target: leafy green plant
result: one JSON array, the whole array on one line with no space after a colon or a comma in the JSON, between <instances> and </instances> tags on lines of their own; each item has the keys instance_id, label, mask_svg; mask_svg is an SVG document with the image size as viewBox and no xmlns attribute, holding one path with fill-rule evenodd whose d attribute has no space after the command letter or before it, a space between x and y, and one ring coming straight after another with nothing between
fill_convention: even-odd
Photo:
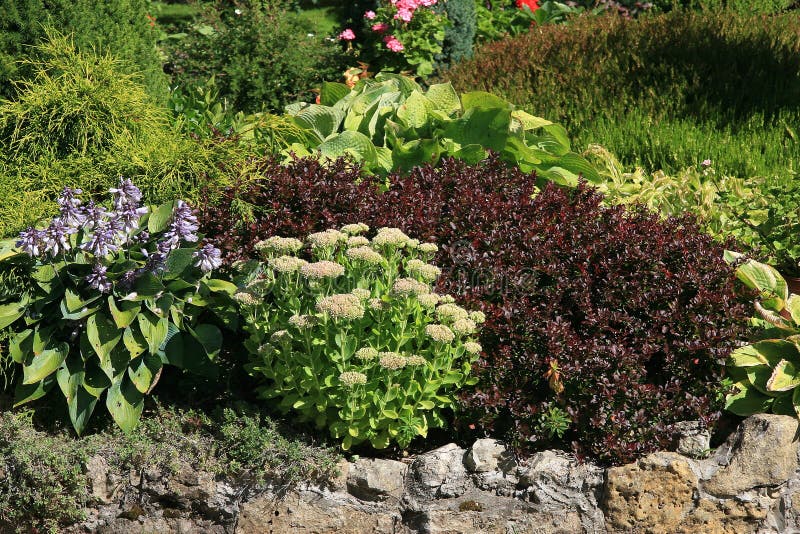
<instances>
[{"instance_id":1,"label":"leafy green plant","mask_svg":"<svg viewBox=\"0 0 800 534\"><path fill-rule=\"evenodd\" d=\"M734 383L734 391L726 397L726 409L738 415L746 416L756 413L770 412L778 414L800 416L800 358L800 295L790 293L786 281L773 267L744 257L738 253L726 252L726 260L732 263L738 263L737 276L746 286L759 292L760 297L755 306L761 317L755 321L766 328L761 337L766 338L733 351L727 361L727 369Z\"/></svg>"},{"instance_id":2,"label":"leafy green plant","mask_svg":"<svg viewBox=\"0 0 800 534\"><path fill-rule=\"evenodd\" d=\"M520 8L502 5L487 5L482 1L476 1L476 28L475 41L480 43L496 41L507 36L515 36L529 32L534 25L563 23L568 21L570 17L580 14L585 10L581 7L568 5L564 3L547 0L539 4L538 9L532 10L529 5L524 5Z\"/></svg>"},{"instance_id":3,"label":"leafy green plant","mask_svg":"<svg viewBox=\"0 0 800 534\"><path fill-rule=\"evenodd\" d=\"M341 229L309 234L306 244L294 238L271 237L258 245L267 260L266 266L251 261L245 280L248 286L235 295L242 306L250 336L245 344L252 356L251 370L269 380L260 390L263 398L276 399L282 412L293 410L305 421L313 422L318 428L328 428L332 436L341 440L345 451L364 441L381 450L393 442L405 449L415 436L426 436L430 427L444 427L443 410L454 407L454 393L461 387L475 382L468 376L481 348L472 338L483 319L482 313L470 313L453 303L453 299L433 293L431 287L441 271L427 262L438 248L433 244L416 242L395 228L381 228L370 241L362 235L366 225L351 224ZM309 245L312 264L294 255Z\"/></svg>"},{"instance_id":4,"label":"leafy green plant","mask_svg":"<svg viewBox=\"0 0 800 534\"><path fill-rule=\"evenodd\" d=\"M141 206L141 192L128 180L120 180L119 186L113 189L113 209L109 211L93 202L82 205L78 190L65 189L59 201L60 213L46 229L31 228L21 233L17 245L19 252L6 257L3 262L19 261L24 254L30 257L32 289L13 302L0 306L0 328L11 326L16 333L10 344L10 355L22 368L22 379L15 392L17 406L40 398L57 384L66 398L72 424L78 434L84 431L100 397L105 393L106 406L116 423L127 432L136 426L142 411L144 398L155 386L166 363L193 372L214 375L213 361L223 344L220 327L200 320L206 309L218 314L220 323L236 326L228 295L236 288L228 282L210 277L209 273L221 264L219 251L210 245L199 247L196 220L187 205L180 200L151 208Z\"/></svg>"},{"instance_id":5,"label":"leafy green plant","mask_svg":"<svg viewBox=\"0 0 800 534\"><path fill-rule=\"evenodd\" d=\"M321 105L297 104L287 107L287 113L316 137L317 142L310 146L294 145L289 149L298 155L309 155L316 150L329 159L351 154L373 172L385 173L396 169L407 170L417 165L438 162L442 157L452 156L473 164L486 158L490 150L498 152L505 161L516 165L526 172L536 170L539 178L560 183L576 184L580 173L589 181L596 181L598 176L595 170L584 158L570 151L570 143L564 128L545 119L530 115L497 96L478 91L459 96L449 83L431 85L426 92L412 78L380 72L374 79L360 80L352 91L342 84L330 83L322 84Z\"/></svg>"},{"instance_id":6,"label":"leafy green plant","mask_svg":"<svg viewBox=\"0 0 800 534\"><path fill-rule=\"evenodd\" d=\"M435 60L442 53L445 36L445 29L451 25L445 13L432 9L438 0L402 0L396 1L382 0L378 8L368 11L364 15L364 30L359 37L349 28L339 34L339 39L348 42L348 51L353 51L359 60L373 66L373 70L392 72L412 72L423 79L433 73ZM351 48L354 41L357 45L356 49Z\"/></svg>"}]
</instances>

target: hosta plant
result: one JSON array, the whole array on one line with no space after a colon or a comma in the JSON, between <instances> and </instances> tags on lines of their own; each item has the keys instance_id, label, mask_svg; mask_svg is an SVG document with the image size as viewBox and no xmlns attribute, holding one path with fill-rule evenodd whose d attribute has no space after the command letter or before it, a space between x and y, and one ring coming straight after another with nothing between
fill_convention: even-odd
<instances>
[{"instance_id":1,"label":"hosta plant","mask_svg":"<svg viewBox=\"0 0 800 534\"><path fill-rule=\"evenodd\" d=\"M25 264L32 282L19 300L0 307L0 327L10 326L16 333L10 343L10 355L22 368L22 378L16 390L16 406L40 398L57 384L67 401L72 424L79 434L85 429L94 408L105 392L105 405L116 423L127 432L136 426L142 411L144 398L158 382L163 365L170 364L189 371L209 374L214 372L213 360L221 348L222 336L218 325L198 321L207 309L217 312L222 322L234 320L226 311L234 311L229 295L236 289L231 283L210 277L210 272L220 265L220 252L210 244L200 246L196 218L182 200L155 207L141 207L141 192L128 180L120 179L119 187L111 189L114 204L110 210L92 201L82 203L80 190L65 189L59 200L60 212L45 229L30 228L21 233L14 253L6 254L2 261Z\"/></svg>"},{"instance_id":2,"label":"hosta plant","mask_svg":"<svg viewBox=\"0 0 800 534\"><path fill-rule=\"evenodd\" d=\"M348 154L372 172L385 173L395 170L406 170L425 163L437 164L444 157L451 156L469 163L476 163L487 158L490 150L499 153L502 159L519 167L525 172L536 171L539 179L576 185L579 174L590 181L597 181L599 177L594 167L582 157L571 151L566 131L562 126L529 114L497 96L481 91L470 92L459 96L449 83L431 85L425 92L412 78L380 72L374 79L362 79L352 91L344 84L326 83L321 88L320 105L299 103L287 106L287 113L315 139L314 143L294 144L286 151L302 156L317 151L330 160Z\"/></svg>"},{"instance_id":3,"label":"hosta plant","mask_svg":"<svg viewBox=\"0 0 800 534\"><path fill-rule=\"evenodd\" d=\"M731 412L744 416L756 413L771 412L778 414L797 416L800 412L800 359L800 295L790 293L785 280L773 267L753 260L746 260L739 254L726 252L726 260L738 263L737 276L747 286L760 292L760 296L755 305L760 317L753 321L767 327L761 340L734 350L727 361L727 368L736 390L727 396L726 407Z\"/></svg>"},{"instance_id":4,"label":"hosta plant","mask_svg":"<svg viewBox=\"0 0 800 534\"><path fill-rule=\"evenodd\" d=\"M368 230L364 224L351 224L339 229L310 234L305 242L291 238L272 237L258 244L266 263L249 262L246 288L234 295L242 307L250 337L245 343L252 356L251 371L268 379L259 392L265 399L276 399L283 412L294 410L302 419L328 429L333 437L340 439L345 450L366 441L376 448L386 448L392 441L404 449L415 436L426 436L429 428L444 426L443 411L454 406L454 394L461 387L475 382L470 376L471 366L482 348L473 340L484 315L469 312L454 303L452 297L435 294L431 288L441 272L429 262L438 248L432 243L420 243L394 228L381 228L371 240L361 234ZM309 261L300 257L305 249Z\"/></svg>"}]
</instances>

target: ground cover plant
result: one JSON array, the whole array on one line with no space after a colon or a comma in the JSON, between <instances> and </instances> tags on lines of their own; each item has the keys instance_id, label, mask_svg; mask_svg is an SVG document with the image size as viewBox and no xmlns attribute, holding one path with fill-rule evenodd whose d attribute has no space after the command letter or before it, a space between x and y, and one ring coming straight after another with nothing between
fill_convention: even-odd
<instances>
[{"instance_id":1,"label":"ground cover plant","mask_svg":"<svg viewBox=\"0 0 800 534\"><path fill-rule=\"evenodd\" d=\"M597 179L597 172L585 159L570 150L570 142L563 127L548 120L530 115L494 95L479 91L458 95L449 83L431 85L424 91L412 78L380 72L374 79L360 80L351 91L343 84L327 83L322 86L320 104L298 104L287 107L287 113L309 133L310 144L295 143L288 148L293 155L302 156L318 152L327 159L350 155L372 172L385 173L397 169L408 170L419 164L438 162L443 157L451 156L474 163L486 158L491 150L498 152L502 158L526 171L536 169L538 178L575 185L580 174L587 179Z\"/></svg>"},{"instance_id":2,"label":"ground cover plant","mask_svg":"<svg viewBox=\"0 0 800 534\"><path fill-rule=\"evenodd\" d=\"M549 185L537 196L534 177L505 166L496 156L474 165L447 158L438 167L422 166L407 174L391 174L384 193L357 168L341 160L330 166L306 158L282 168L277 162L264 162L261 172L268 179L226 191L220 204L201 208L201 222L232 262L251 249L265 235L299 236L359 220L375 227L394 225L424 241L433 240L440 246L434 262L444 271L437 288L487 315L479 340L485 351L476 367L478 386L463 394L464 422L491 428L523 449L562 445L611 463L625 462L668 444L674 422L699 418L712 425L722 406L721 361L743 336L748 306L733 290L733 271L722 261L722 247L700 231L690 218L661 220L656 214L601 207L602 197L583 185L572 191ZM234 223L244 212L249 218Z\"/></svg>"},{"instance_id":3,"label":"ground cover plant","mask_svg":"<svg viewBox=\"0 0 800 534\"><path fill-rule=\"evenodd\" d=\"M265 266L252 261L246 268L248 284L242 292L236 294L245 314L252 372L269 380L260 389L263 399L274 399L283 412L294 411L301 421L313 422L319 430L327 428L346 450L365 441L378 450L395 443L404 450L417 436L426 437L429 428L445 428L445 411L454 407L455 393L462 387L476 382L470 376L471 367L482 347L473 340L484 315L470 312L453 303L454 298L434 293L431 286L441 271L429 262L438 248L432 243L421 243L395 228L381 228L368 240L368 226L355 223L308 235L305 241L277 236L258 242L256 247L266 260ZM301 257L303 250L309 251L308 262Z\"/></svg>"},{"instance_id":4,"label":"ground cover plant","mask_svg":"<svg viewBox=\"0 0 800 534\"><path fill-rule=\"evenodd\" d=\"M8 350L13 360L23 368L15 393L16 407L43 397L57 384L66 399L72 424L78 434L83 433L97 404L104 392L107 409L121 429L130 431L138 424L145 397L159 381L163 365L173 365L185 370L214 376L214 361L222 345L222 333L217 323L235 330L236 318L229 296L235 288L231 283L210 277L209 273L221 265L220 252L212 246L199 244L197 220L181 200L150 208L141 205L141 192L128 180L122 180L114 189L111 210L90 201L83 205L80 190L65 189L59 200L60 213L45 229L27 228L15 244L19 252L8 252L3 261L25 266L29 274L28 291L19 295L19 300L3 304L0 324L15 331ZM218 320L208 320L212 312Z\"/></svg>"},{"instance_id":5,"label":"ground cover plant","mask_svg":"<svg viewBox=\"0 0 800 534\"><path fill-rule=\"evenodd\" d=\"M614 16L581 16L566 25L543 25L526 34L486 45L476 52L475 57L441 74L460 91L485 90L504 98L533 114L564 124L579 151L593 143L602 145L616 155L628 169L638 165L649 171L663 170L671 174L710 158L719 173L740 177L794 174L793 162L800 154L795 128L798 121L797 97L800 87L796 74L800 69L797 18L787 14L762 18L725 12L700 12L680 10L663 15L630 19Z\"/></svg>"}]
</instances>

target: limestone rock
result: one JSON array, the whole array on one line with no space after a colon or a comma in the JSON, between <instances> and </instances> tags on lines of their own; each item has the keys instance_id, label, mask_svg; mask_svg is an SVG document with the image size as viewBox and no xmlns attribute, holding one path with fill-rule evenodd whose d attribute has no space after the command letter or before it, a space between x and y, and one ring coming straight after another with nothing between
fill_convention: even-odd
<instances>
[{"instance_id":1,"label":"limestone rock","mask_svg":"<svg viewBox=\"0 0 800 534\"><path fill-rule=\"evenodd\" d=\"M497 470L501 462L508 463L510 456L509 452L503 444L496 439L478 439L469 450L464 458L464 464L469 471L476 473L484 473Z\"/></svg>"},{"instance_id":2,"label":"limestone rock","mask_svg":"<svg viewBox=\"0 0 800 534\"><path fill-rule=\"evenodd\" d=\"M676 423L675 428L677 433L675 446L678 453L692 457L700 457L706 455L710 448L710 440L711 436L710 432L706 426L702 421L688 421Z\"/></svg>"},{"instance_id":3,"label":"limestone rock","mask_svg":"<svg viewBox=\"0 0 800 534\"><path fill-rule=\"evenodd\" d=\"M242 504L241 511L235 532L239 534L360 534L364 533L377 534L407 534L408 530L403 527L400 512L387 510L377 504L367 503L360 503L354 499L350 502L343 501L321 495L289 493L284 499L277 499L271 496L261 497Z\"/></svg>"},{"instance_id":4,"label":"limestone rock","mask_svg":"<svg viewBox=\"0 0 800 534\"><path fill-rule=\"evenodd\" d=\"M706 534L748 534L757 532L762 521L768 514L772 500L767 498L737 499L720 500L716 499L701 498L696 507L688 516L676 532L689 534L699 532Z\"/></svg>"},{"instance_id":5,"label":"limestone rock","mask_svg":"<svg viewBox=\"0 0 800 534\"><path fill-rule=\"evenodd\" d=\"M357 498L368 501L399 500L402 496L404 489L404 483L408 466L401 462L391 460L375 459L359 459L349 467L346 486L349 492Z\"/></svg>"},{"instance_id":6,"label":"limestone rock","mask_svg":"<svg viewBox=\"0 0 800 534\"><path fill-rule=\"evenodd\" d=\"M721 449L715 459L722 467L703 485L705 491L718 497L731 497L756 487L777 485L786 482L798 468L798 444L797 440L798 422L794 417L770 414L758 414L750 417L744 421Z\"/></svg>"},{"instance_id":7,"label":"limestone rock","mask_svg":"<svg viewBox=\"0 0 800 534\"><path fill-rule=\"evenodd\" d=\"M106 504L111 503L113 491L113 486L109 487L110 486L108 477L110 469L107 460L98 454L89 458L84 467L84 471L89 482L91 495L101 503Z\"/></svg>"},{"instance_id":8,"label":"limestone rock","mask_svg":"<svg viewBox=\"0 0 800 534\"><path fill-rule=\"evenodd\" d=\"M429 500L439 498L457 497L467 491L471 485L464 466L464 459L465 451L454 444L449 444L419 456L413 461L409 469L408 491L413 497L423 502Z\"/></svg>"},{"instance_id":9,"label":"limestone rock","mask_svg":"<svg viewBox=\"0 0 800 534\"><path fill-rule=\"evenodd\" d=\"M661 452L652 454L632 464L608 469L604 500L605 520L609 532L629 532L635 529L645 532L675 532L694 506L693 499L696 489L698 478L691 466L688 459L676 453Z\"/></svg>"},{"instance_id":10,"label":"limestone rock","mask_svg":"<svg viewBox=\"0 0 800 534\"><path fill-rule=\"evenodd\" d=\"M499 514L470 511L465 512L442 509L423 512L412 521L413 532L423 532L427 534L505 534L509 533L522 534L574 534L583 532L578 514L574 512L559 514L538 513L533 511L511 514Z\"/></svg>"}]
</instances>

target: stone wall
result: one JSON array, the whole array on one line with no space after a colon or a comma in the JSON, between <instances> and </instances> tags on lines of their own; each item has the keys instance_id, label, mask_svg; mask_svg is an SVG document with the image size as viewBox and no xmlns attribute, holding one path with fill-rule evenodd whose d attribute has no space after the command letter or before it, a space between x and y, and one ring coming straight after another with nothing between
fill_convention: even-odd
<instances>
[{"instance_id":1,"label":"stone wall","mask_svg":"<svg viewBox=\"0 0 800 534\"><path fill-rule=\"evenodd\" d=\"M341 475L324 487L310 486L288 489L271 486L255 489L241 482L221 480L184 464L176 475L132 471L127 478L113 475L103 457L95 457L86 465L96 502L85 523L71 527L67 532L135 533L139 532L283 534L427 533L446 534L469 533L503 534L596 533L800 533L800 489L798 421L791 417L759 414L744 421L726 443L707 459L698 459L675 452L658 452L631 464L605 470L589 463L580 464L562 451L544 451L519 463L502 444L490 439L477 440L468 451L451 444L403 462L373 458L341 463ZM707 436L687 424L685 436L677 450L696 456L708 449Z\"/></svg>"}]
</instances>

